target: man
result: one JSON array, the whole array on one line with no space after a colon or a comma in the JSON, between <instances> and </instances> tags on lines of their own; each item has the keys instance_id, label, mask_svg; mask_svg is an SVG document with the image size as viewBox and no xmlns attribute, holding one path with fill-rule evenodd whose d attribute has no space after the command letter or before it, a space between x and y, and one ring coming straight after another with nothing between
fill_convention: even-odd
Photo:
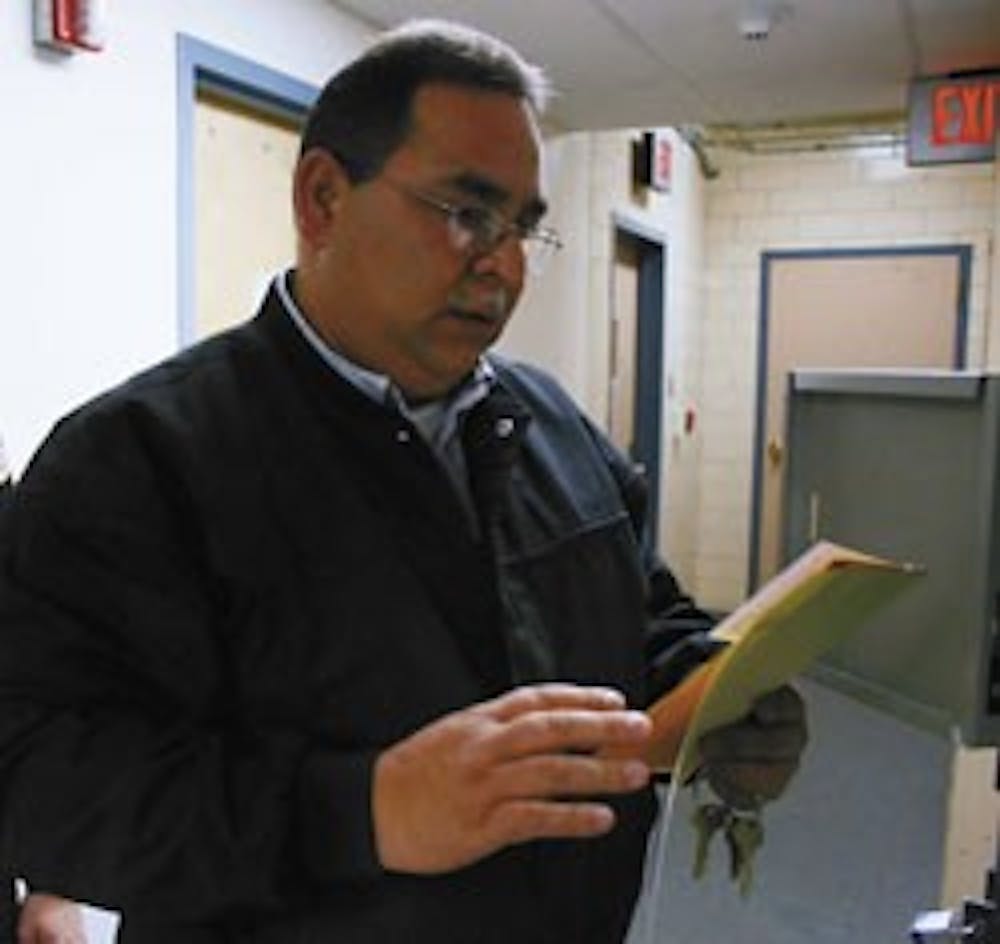
<instances>
[{"instance_id":1,"label":"man","mask_svg":"<svg viewBox=\"0 0 1000 944\"><path fill-rule=\"evenodd\" d=\"M0 870L0 880L3 884L3 891L0 895L0 942L17 940L18 944L87 944L80 909L76 904L45 893L20 894L22 884ZM3 440L0 438L0 553L3 547L6 513L13 496L13 479L4 448Z\"/></svg>"},{"instance_id":2,"label":"man","mask_svg":"<svg viewBox=\"0 0 1000 944\"><path fill-rule=\"evenodd\" d=\"M486 357L521 293L527 253L555 249L558 237L541 227L539 111L545 95L541 75L498 41L453 25L419 22L387 36L330 81L308 120L293 186L298 243L296 268L277 279L256 320L154 368L62 422L19 485L0 605L0 742L8 850L15 866L41 887L123 910L122 941L607 942L623 939L633 907L654 800L639 753L648 734L646 673L666 647L709 626L663 567L640 553L642 488L634 473L551 380L534 370ZM782 791L804 742L801 704L787 689L762 701L750 719L704 745L707 773L734 802L758 802Z\"/></svg>"}]
</instances>

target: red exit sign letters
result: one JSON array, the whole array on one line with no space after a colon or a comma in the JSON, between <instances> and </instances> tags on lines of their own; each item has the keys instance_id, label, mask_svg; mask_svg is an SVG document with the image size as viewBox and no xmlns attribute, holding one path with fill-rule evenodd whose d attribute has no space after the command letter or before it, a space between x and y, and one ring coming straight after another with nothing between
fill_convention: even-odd
<instances>
[{"instance_id":1,"label":"red exit sign letters","mask_svg":"<svg viewBox=\"0 0 1000 944\"><path fill-rule=\"evenodd\" d=\"M997 134L1000 129L1000 71L983 74L915 80L911 83L907 143L907 160L911 165L973 161L989 161L995 158Z\"/></svg>"}]
</instances>

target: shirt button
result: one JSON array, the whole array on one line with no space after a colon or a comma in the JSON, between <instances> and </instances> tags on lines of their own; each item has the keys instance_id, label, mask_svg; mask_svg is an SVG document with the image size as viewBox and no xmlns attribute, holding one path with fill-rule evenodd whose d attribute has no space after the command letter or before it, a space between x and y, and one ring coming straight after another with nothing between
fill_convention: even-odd
<instances>
[{"instance_id":1,"label":"shirt button","mask_svg":"<svg viewBox=\"0 0 1000 944\"><path fill-rule=\"evenodd\" d=\"M496 421L495 428L496 435L500 438L507 438L513 433L515 426L514 419L507 417L502 417Z\"/></svg>"},{"instance_id":2,"label":"shirt button","mask_svg":"<svg viewBox=\"0 0 1000 944\"><path fill-rule=\"evenodd\" d=\"M398 443L405 444L409 442L411 438L410 431L404 428L401 428L396 431L395 438Z\"/></svg>"}]
</instances>

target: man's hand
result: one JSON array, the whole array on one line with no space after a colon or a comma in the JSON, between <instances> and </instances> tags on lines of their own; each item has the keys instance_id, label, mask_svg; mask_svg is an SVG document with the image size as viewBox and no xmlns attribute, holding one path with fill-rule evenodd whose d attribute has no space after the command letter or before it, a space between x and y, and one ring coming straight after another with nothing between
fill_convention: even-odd
<instances>
[{"instance_id":1,"label":"man's hand","mask_svg":"<svg viewBox=\"0 0 1000 944\"><path fill-rule=\"evenodd\" d=\"M17 926L17 944L88 944L80 907L74 902L53 895L41 893L31 893L26 899L22 907Z\"/></svg>"},{"instance_id":2,"label":"man's hand","mask_svg":"<svg viewBox=\"0 0 1000 944\"><path fill-rule=\"evenodd\" d=\"M542 838L599 836L614 827L614 813L606 803L582 798L635 791L648 783L649 769L640 760L600 755L609 748L636 755L650 732L650 721L642 712L626 711L621 694L608 689L560 684L543 684L521 688L443 717L383 752L375 763L373 791L373 813L377 851L385 869L429 875L463 867L509 845Z\"/></svg>"},{"instance_id":3,"label":"man's hand","mask_svg":"<svg viewBox=\"0 0 1000 944\"><path fill-rule=\"evenodd\" d=\"M721 799L736 809L752 809L781 795L795 772L807 741L807 733L804 704L798 693L792 687L786 686L761 697L743 720L705 735L699 743L705 773L713 789Z\"/></svg>"}]
</instances>

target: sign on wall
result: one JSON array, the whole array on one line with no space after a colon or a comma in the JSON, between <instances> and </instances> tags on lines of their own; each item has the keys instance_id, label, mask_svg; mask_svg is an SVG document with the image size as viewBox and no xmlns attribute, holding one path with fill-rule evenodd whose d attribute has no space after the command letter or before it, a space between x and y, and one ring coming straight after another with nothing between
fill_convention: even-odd
<instances>
[{"instance_id":1,"label":"sign on wall","mask_svg":"<svg viewBox=\"0 0 1000 944\"><path fill-rule=\"evenodd\" d=\"M989 161L995 159L997 135L1000 130L1000 69L995 71L952 77L939 77L914 80L910 87L907 142L907 162L912 165L960 162Z\"/></svg>"},{"instance_id":2,"label":"sign on wall","mask_svg":"<svg viewBox=\"0 0 1000 944\"><path fill-rule=\"evenodd\" d=\"M644 132L639 140L633 144L633 183L665 193L669 193L672 185L673 171L673 153L671 141L665 129Z\"/></svg>"}]
</instances>

